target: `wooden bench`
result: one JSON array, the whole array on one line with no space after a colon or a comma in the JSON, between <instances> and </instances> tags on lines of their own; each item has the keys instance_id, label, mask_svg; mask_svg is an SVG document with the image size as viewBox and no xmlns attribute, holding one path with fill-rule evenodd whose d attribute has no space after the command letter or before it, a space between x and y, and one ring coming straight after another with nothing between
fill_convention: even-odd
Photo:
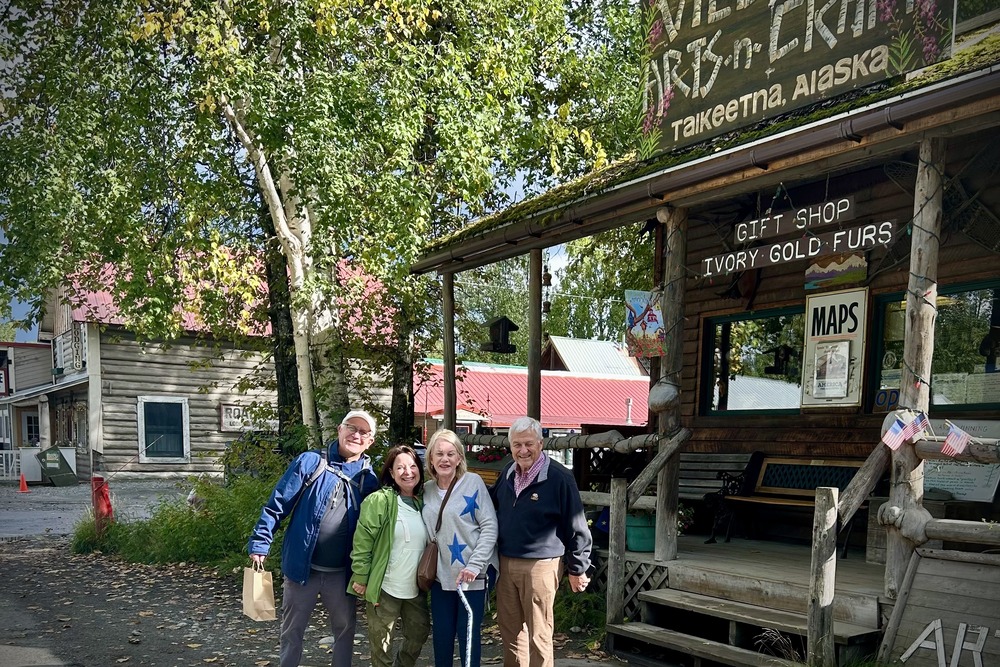
<instances>
[{"instance_id":1,"label":"wooden bench","mask_svg":"<svg viewBox=\"0 0 1000 667\"><path fill-rule=\"evenodd\" d=\"M750 507L761 506L776 508L801 508L812 509L815 504L815 489L821 487L835 487L843 491L863 464L863 460L836 458L815 458L780 456L767 456L757 451L750 459L745 470L736 476L722 474L721 504L709 542L713 544L716 530L722 523L726 523L726 542L730 541L734 520L737 514L745 515ZM853 519L848 525L844 545L845 551Z\"/></svg>"},{"instance_id":2,"label":"wooden bench","mask_svg":"<svg viewBox=\"0 0 1000 667\"><path fill-rule=\"evenodd\" d=\"M745 469L751 456L747 454L728 454L680 452L678 498L689 501L705 501L707 496L719 494L726 482L726 476L733 477L740 475Z\"/></svg>"},{"instance_id":3,"label":"wooden bench","mask_svg":"<svg viewBox=\"0 0 1000 667\"><path fill-rule=\"evenodd\" d=\"M736 477L745 470L751 455L744 453L740 454L696 453L680 452L678 480L678 498L681 503L693 508L695 525L708 527L717 515L723 487L727 477ZM580 492L585 505L601 506L600 510L593 511L591 517L596 534L607 535L609 519L607 505L608 493L584 491ZM650 494L640 499L638 506L643 509L655 509L655 500Z\"/></svg>"}]
</instances>

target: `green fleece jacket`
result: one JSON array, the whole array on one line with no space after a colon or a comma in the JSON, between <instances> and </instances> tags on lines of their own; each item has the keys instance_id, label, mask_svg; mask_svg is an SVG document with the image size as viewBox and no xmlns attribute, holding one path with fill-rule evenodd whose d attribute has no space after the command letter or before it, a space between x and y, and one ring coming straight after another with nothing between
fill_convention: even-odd
<instances>
[{"instance_id":1,"label":"green fleece jacket","mask_svg":"<svg viewBox=\"0 0 1000 667\"><path fill-rule=\"evenodd\" d=\"M378 603L382 584L388 565L398 511L398 492L391 487L383 487L366 498L361 507L357 528L354 535L351 555L352 567L352 576L348 584L347 592L356 595L352 584L357 583L367 587L364 596L365 601ZM416 509L420 511L422 503L420 497L415 497Z\"/></svg>"}]
</instances>

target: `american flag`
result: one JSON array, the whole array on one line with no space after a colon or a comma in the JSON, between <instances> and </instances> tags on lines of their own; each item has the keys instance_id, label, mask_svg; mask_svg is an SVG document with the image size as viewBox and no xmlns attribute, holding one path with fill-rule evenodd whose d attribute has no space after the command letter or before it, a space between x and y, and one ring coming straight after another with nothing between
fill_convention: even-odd
<instances>
[{"instance_id":1,"label":"american flag","mask_svg":"<svg viewBox=\"0 0 1000 667\"><path fill-rule=\"evenodd\" d=\"M897 417L892 425L882 437L882 441L892 450L897 450L904 441L903 431L905 427L904 423Z\"/></svg>"},{"instance_id":2,"label":"american flag","mask_svg":"<svg viewBox=\"0 0 1000 667\"><path fill-rule=\"evenodd\" d=\"M929 424L926 415L922 412L917 415L917 417L903 428L903 439L906 441L913 441L917 435L921 435L929 428Z\"/></svg>"},{"instance_id":3,"label":"american flag","mask_svg":"<svg viewBox=\"0 0 1000 667\"><path fill-rule=\"evenodd\" d=\"M953 457L964 452L971 438L969 434L961 429L949 423L949 431L944 442L941 450L943 454Z\"/></svg>"}]
</instances>

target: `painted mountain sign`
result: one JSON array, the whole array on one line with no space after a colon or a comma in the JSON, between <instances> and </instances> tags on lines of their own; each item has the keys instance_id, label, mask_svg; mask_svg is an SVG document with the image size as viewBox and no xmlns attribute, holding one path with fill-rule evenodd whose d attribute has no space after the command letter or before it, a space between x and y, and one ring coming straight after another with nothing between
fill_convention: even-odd
<instances>
[{"instance_id":1,"label":"painted mountain sign","mask_svg":"<svg viewBox=\"0 0 1000 667\"><path fill-rule=\"evenodd\" d=\"M659 134L659 149L667 150L688 145L929 65L947 57L951 53L955 4L950 0L650 0L647 17L649 60L644 70L644 116L641 127L647 138Z\"/></svg>"}]
</instances>

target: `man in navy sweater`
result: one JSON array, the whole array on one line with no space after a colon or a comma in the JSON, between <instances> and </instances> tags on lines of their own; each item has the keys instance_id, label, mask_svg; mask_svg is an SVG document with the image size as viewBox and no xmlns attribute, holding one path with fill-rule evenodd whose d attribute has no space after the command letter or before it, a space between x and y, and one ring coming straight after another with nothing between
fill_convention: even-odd
<instances>
[{"instance_id":1,"label":"man in navy sweater","mask_svg":"<svg viewBox=\"0 0 1000 667\"><path fill-rule=\"evenodd\" d=\"M497 587L498 623L503 643L504 667L550 667L554 665L553 642L553 603L560 581L564 558L572 591L580 593L588 586L592 541L579 492L571 472L559 463L551 460L542 450L542 430L538 421L522 416L511 425L508 436L514 462L506 467L491 490L497 510L499 535L500 575Z\"/></svg>"}]
</instances>

